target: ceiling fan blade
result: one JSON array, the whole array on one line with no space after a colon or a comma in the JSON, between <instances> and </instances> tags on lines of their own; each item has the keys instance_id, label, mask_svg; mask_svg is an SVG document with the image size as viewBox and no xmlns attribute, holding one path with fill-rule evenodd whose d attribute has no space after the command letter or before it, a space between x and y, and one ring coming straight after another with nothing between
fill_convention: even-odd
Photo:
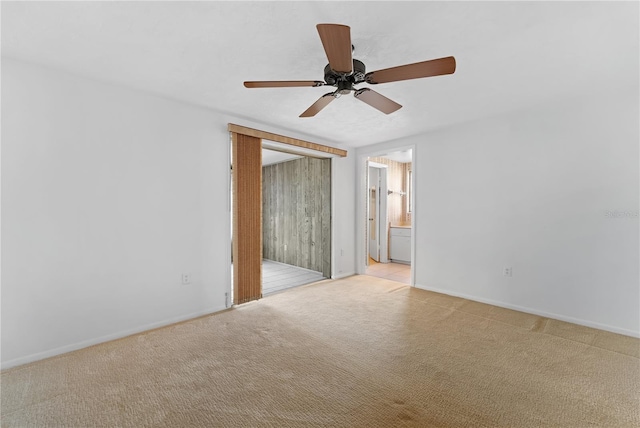
<instances>
[{"instance_id":1,"label":"ceiling fan blade","mask_svg":"<svg viewBox=\"0 0 640 428\"><path fill-rule=\"evenodd\" d=\"M400 66L374 71L366 74L365 79L366 83L374 84L392 82L420 78L450 74L455 72L456 66L456 62L453 56Z\"/></svg>"},{"instance_id":2,"label":"ceiling fan blade","mask_svg":"<svg viewBox=\"0 0 640 428\"><path fill-rule=\"evenodd\" d=\"M362 89L358 90L353 94L356 98L366 103L384 113L389 114L396 111L402 107L401 105L382 95L372 90L367 88Z\"/></svg>"},{"instance_id":3,"label":"ceiling fan blade","mask_svg":"<svg viewBox=\"0 0 640 428\"><path fill-rule=\"evenodd\" d=\"M323 86L325 83L321 81L245 81L243 85L247 88L265 88L288 87L310 87Z\"/></svg>"},{"instance_id":4,"label":"ceiling fan blade","mask_svg":"<svg viewBox=\"0 0 640 428\"><path fill-rule=\"evenodd\" d=\"M319 99L298 117L310 117L314 116L335 99L334 93L327 93Z\"/></svg>"},{"instance_id":5,"label":"ceiling fan blade","mask_svg":"<svg viewBox=\"0 0 640 428\"><path fill-rule=\"evenodd\" d=\"M331 69L339 73L351 74L353 70L352 49L350 34L350 27L344 25L334 24L318 24L317 29L323 45Z\"/></svg>"}]
</instances>

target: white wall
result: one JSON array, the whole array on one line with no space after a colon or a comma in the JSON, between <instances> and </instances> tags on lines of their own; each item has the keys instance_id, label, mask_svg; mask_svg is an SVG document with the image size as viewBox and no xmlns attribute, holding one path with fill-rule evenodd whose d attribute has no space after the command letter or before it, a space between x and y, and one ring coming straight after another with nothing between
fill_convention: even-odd
<instances>
[{"instance_id":1,"label":"white wall","mask_svg":"<svg viewBox=\"0 0 640 428\"><path fill-rule=\"evenodd\" d=\"M356 273L355 262L355 220L356 198L355 173L355 153L351 150L346 158L333 158L332 163L332 196L334 209L332 216L334 249L332 254L334 262L333 278L342 278Z\"/></svg>"},{"instance_id":2,"label":"white wall","mask_svg":"<svg viewBox=\"0 0 640 428\"><path fill-rule=\"evenodd\" d=\"M623 92L597 96L591 93L583 98L563 101L385 144L357 150L359 154L378 149L416 144L416 212L413 220L417 232L414 264L416 286L635 336L640 335L639 237L639 122L638 87ZM503 277L503 267L513 267L513 277ZM614 211L628 213L621 217L607 216Z\"/></svg>"},{"instance_id":3,"label":"white wall","mask_svg":"<svg viewBox=\"0 0 640 428\"><path fill-rule=\"evenodd\" d=\"M230 284L229 201L229 137L226 128L229 121L251 127L248 121L154 96L3 58L2 66L2 368L13 366L158 326L223 309ZM339 177L353 175L351 160L339 160L334 172ZM338 231L350 227L354 218L340 213L333 222ZM349 186L336 187L334 198L341 203L350 197ZM335 245L348 251L353 239L337 233ZM181 285L181 273L191 273L191 285ZM349 270L348 261L338 260L339 271Z\"/></svg>"}]
</instances>

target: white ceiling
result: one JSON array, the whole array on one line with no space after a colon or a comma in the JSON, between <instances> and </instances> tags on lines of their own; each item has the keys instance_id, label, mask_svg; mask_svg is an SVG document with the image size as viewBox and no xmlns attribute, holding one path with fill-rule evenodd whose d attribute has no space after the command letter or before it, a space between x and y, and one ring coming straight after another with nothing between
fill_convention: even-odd
<instances>
[{"instance_id":1,"label":"white ceiling","mask_svg":"<svg viewBox=\"0 0 640 428\"><path fill-rule=\"evenodd\" d=\"M302 158L303 156L282 152L267 149L263 148L262 151L262 165L266 166L275 164L285 162L296 159Z\"/></svg>"},{"instance_id":2,"label":"white ceiling","mask_svg":"<svg viewBox=\"0 0 640 428\"><path fill-rule=\"evenodd\" d=\"M356 147L425 132L443 127L590 91L609 91L638 86L638 3L582 2L189 2L6 2L2 2L2 54L181 100L246 119L315 137L318 142ZM324 22L350 25L355 49L354 57L363 61L369 71L451 55L457 59L457 72L452 75L377 85L373 89L405 106L391 115L385 115L350 96L342 96L315 117L302 119L297 116L331 88L245 89L243 80L323 80L323 68L327 62L315 25Z\"/></svg>"}]
</instances>

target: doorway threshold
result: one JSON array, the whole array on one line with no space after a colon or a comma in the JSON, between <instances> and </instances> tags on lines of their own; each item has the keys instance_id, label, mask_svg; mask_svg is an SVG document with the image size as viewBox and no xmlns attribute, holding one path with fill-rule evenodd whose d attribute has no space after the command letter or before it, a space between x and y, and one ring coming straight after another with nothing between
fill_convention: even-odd
<instances>
[{"instance_id":1,"label":"doorway threshold","mask_svg":"<svg viewBox=\"0 0 640 428\"><path fill-rule=\"evenodd\" d=\"M263 259L262 266L262 292L263 296L290 288L315 282L325 279L322 273L266 259Z\"/></svg>"},{"instance_id":2,"label":"doorway threshold","mask_svg":"<svg viewBox=\"0 0 640 428\"><path fill-rule=\"evenodd\" d=\"M380 263L376 262L372 259L369 260L369 265L366 269L366 275L387 279L409 285L411 284L411 266L407 264L390 262L388 263Z\"/></svg>"}]
</instances>

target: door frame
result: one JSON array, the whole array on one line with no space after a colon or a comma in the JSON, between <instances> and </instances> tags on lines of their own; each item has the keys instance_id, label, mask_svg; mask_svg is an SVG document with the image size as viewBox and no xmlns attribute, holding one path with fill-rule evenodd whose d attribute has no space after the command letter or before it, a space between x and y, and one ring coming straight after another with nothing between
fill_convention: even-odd
<instances>
[{"instance_id":1,"label":"door frame","mask_svg":"<svg viewBox=\"0 0 640 428\"><path fill-rule=\"evenodd\" d=\"M345 157L348 155L346 150L272 133L229 123L227 129L230 136L230 150L233 151L233 135L235 134L258 138L262 144L263 139L287 147L291 147L291 151L299 154L326 158ZM331 264L331 277L333 278L335 274L335 248L333 220L334 204L334 164L332 158L331 167L331 209L332 217L330 230L331 240L331 252L330 256ZM232 241L232 251L229 252L229 260L231 263L231 253L233 250L234 227L232 218L236 201L230 197L233 192L229 191L230 199L229 207L232 214L229 223L229 230ZM238 290L234 289L235 281L233 272L231 272L229 284L229 297L234 295L233 304L235 304L235 296L238 295ZM232 180L238 180L238 177L233 177L232 174L238 174L237 170L229 175L230 181L229 185L231 189ZM233 158L230 152L230 159L231 167L233 170ZM234 269L241 269L235 265L238 261L233 259ZM262 234L262 222L260 222L259 233ZM260 281L259 287L261 296L262 285ZM242 286L252 286L256 287L255 283ZM260 191L260 199L262 196ZM230 262L228 266L232 266Z\"/></svg>"},{"instance_id":2,"label":"door frame","mask_svg":"<svg viewBox=\"0 0 640 428\"><path fill-rule=\"evenodd\" d=\"M366 274L368 255L367 205L368 201L368 173L367 162L369 157L383 157L390 152L412 149L412 200L413 204L412 211L411 258L410 286L416 286L416 249L417 235L419 231L419 219L417 214L419 210L418 187L419 170L417 158L418 149L417 144L400 144L393 142L391 143L383 143L357 149L356 156L356 273L360 275Z\"/></svg>"}]
</instances>

